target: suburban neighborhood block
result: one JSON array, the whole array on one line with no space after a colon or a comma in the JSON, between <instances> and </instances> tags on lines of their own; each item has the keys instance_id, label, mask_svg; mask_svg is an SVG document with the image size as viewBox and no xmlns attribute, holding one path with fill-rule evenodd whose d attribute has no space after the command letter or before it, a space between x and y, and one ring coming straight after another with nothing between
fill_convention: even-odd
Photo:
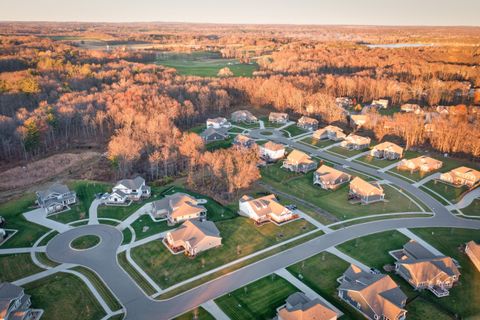
<instances>
[{"instance_id":1,"label":"suburban neighborhood block","mask_svg":"<svg viewBox=\"0 0 480 320\"><path fill-rule=\"evenodd\" d=\"M206 208L199 203L204 203L204 202L184 193L175 193L175 194L166 196L163 198L152 203L152 215L156 218L166 218L170 224L175 224L186 220L204 218L207 212Z\"/></svg>"},{"instance_id":2,"label":"suburban neighborhood block","mask_svg":"<svg viewBox=\"0 0 480 320\"><path fill-rule=\"evenodd\" d=\"M36 192L37 198L37 202L40 207L44 208L47 214L55 213L69 209L69 205L76 203L76 194L74 191L70 191L66 185L58 183L54 183L49 187L47 189Z\"/></svg>"},{"instance_id":3,"label":"suburban neighborhood block","mask_svg":"<svg viewBox=\"0 0 480 320\"><path fill-rule=\"evenodd\" d=\"M377 183L371 183L366 181L359 177L355 177L350 183L349 196L350 201L359 201L363 204L367 204L375 202L384 200L385 194L383 188Z\"/></svg>"},{"instance_id":4,"label":"suburban neighborhood block","mask_svg":"<svg viewBox=\"0 0 480 320\"><path fill-rule=\"evenodd\" d=\"M401 170L418 171L425 172L429 172L440 169L442 166L442 161L426 156L421 156L416 158L410 159L404 159L398 164L397 168Z\"/></svg>"},{"instance_id":5,"label":"suburban neighborhood block","mask_svg":"<svg viewBox=\"0 0 480 320\"><path fill-rule=\"evenodd\" d=\"M214 118L210 118L206 120L206 124L207 128L211 128L210 127L215 129L226 128L230 128L231 126L231 124L226 118L222 117L218 117Z\"/></svg>"},{"instance_id":6,"label":"suburban neighborhood block","mask_svg":"<svg viewBox=\"0 0 480 320\"><path fill-rule=\"evenodd\" d=\"M347 149L352 150L361 150L369 148L371 141L372 140L368 137L364 137L357 135L353 134L349 134L340 144L340 146Z\"/></svg>"},{"instance_id":7,"label":"suburban neighborhood block","mask_svg":"<svg viewBox=\"0 0 480 320\"><path fill-rule=\"evenodd\" d=\"M283 124L287 123L289 119L289 115L287 113L271 112L269 115L269 122L274 123Z\"/></svg>"},{"instance_id":8,"label":"suburban neighborhood block","mask_svg":"<svg viewBox=\"0 0 480 320\"><path fill-rule=\"evenodd\" d=\"M109 196L107 200L107 204L128 204L132 201L138 201L143 198L148 198L151 193L151 188L146 185L145 179L139 176L138 176L133 179L125 179L118 181L116 185L112 188L112 192Z\"/></svg>"},{"instance_id":9,"label":"suburban neighborhood block","mask_svg":"<svg viewBox=\"0 0 480 320\"><path fill-rule=\"evenodd\" d=\"M339 280L338 296L347 303L359 311L364 316L368 319L374 320L383 319L392 319L401 320L405 319L407 311L405 309L407 297L389 275L379 274L374 274L367 272L352 264L345 272Z\"/></svg>"},{"instance_id":10,"label":"suburban neighborhood block","mask_svg":"<svg viewBox=\"0 0 480 320\"><path fill-rule=\"evenodd\" d=\"M293 150L287 157L283 162L282 167L291 171L296 172L306 173L316 168L317 164L314 160L312 160L310 156L303 152L298 150Z\"/></svg>"},{"instance_id":11,"label":"suburban neighborhood block","mask_svg":"<svg viewBox=\"0 0 480 320\"><path fill-rule=\"evenodd\" d=\"M480 182L480 171L463 166L462 166L440 175L440 180L451 184L460 186L463 185L470 187L475 185Z\"/></svg>"},{"instance_id":12,"label":"suburban neighborhood block","mask_svg":"<svg viewBox=\"0 0 480 320\"><path fill-rule=\"evenodd\" d=\"M444 256L436 256L416 241L412 240L403 246L402 250L391 252L392 256L397 260L395 263L395 270L401 276L417 290L428 289L438 297L449 296L449 291L459 279L460 273L456 264L452 258Z\"/></svg>"},{"instance_id":13,"label":"suburban neighborhood block","mask_svg":"<svg viewBox=\"0 0 480 320\"><path fill-rule=\"evenodd\" d=\"M204 220L189 220L185 222L178 228L167 233L164 242L174 254L184 252L185 255L194 257L201 252L220 246L222 242L222 238L220 237L220 233L216 226L213 222Z\"/></svg>"},{"instance_id":14,"label":"suburban neighborhood block","mask_svg":"<svg viewBox=\"0 0 480 320\"><path fill-rule=\"evenodd\" d=\"M305 130L312 131L317 130L319 122L315 119L310 117L304 116L303 116L298 120L297 125L297 126Z\"/></svg>"},{"instance_id":15,"label":"suburban neighborhood block","mask_svg":"<svg viewBox=\"0 0 480 320\"><path fill-rule=\"evenodd\" d=\"M372 156L381 159L393 160L402 158L403 154L403 148L391 142L383 142L373 147L369 154Z\"/></svg>"},{"instance_id":16,"label":"suburban neighborhood block","mask_svg":"<svg viewBox=\"0 0 480 320\"><path fill-rule=\"evenodd\" d=\"M332 310L328 307L324 305L320 299L311 299L307 297L304 293L300 292L296 292L288 297L285 305L280 307L277 312L277 317L273 320L305 320L309 319L314 320L337 320L337 314Z\"/></svg>"},{"instance_id":17,"label":"suburban neighborhood block","mask_svg":"<svg viewBox=\"0 0 480 320\"><path fill-rule=\"evenodd\" d=\"M346 135L341 128L340 128L336 126L330 125L320 129L319 129L314 132L312 136L315 139L321 140L324 139L328 139L334 141L340 141L346 138Z\"/></svg>"},{"instance_id":18,"label":"suburban neighborhood block","mask_svg":"<svg viewBox=\"0 0 480 320\"><path fill-rule=\"evenodd\" d=\"M321 165L315 172L313 176L313 184L318 185L322 188L328 190L334 190L344 183L350 181L351 177L349 174L333 168L326 165Z\"/></svg>"},{"instance_id":19,"label":"suburban neighborhood block","mask_svg":"<svg viewBox=\"0 0 480 320\"><path fill-rule=\"evenodd\" d=\"M260 158L266 161L267 162L275 162L285 157L285 148L283 145L270 141L259 147Z\"/></svg>"},{"instance_id":20,"label":"suburban neighborhood block","mask_svg":"<svg viewBox=\"0 0 480 320\"><path fill-rule=\"evenodd\" d=\"M40 310L33 310L29 307L31 306L30 296L25 294L24 289L20 287L7 282L2 282L4 283L0 283L0 319L5 320L37 320L41 317L42 311Z\"/></svg>"},{"instance_id":21,"label":"suburban neighborhood block","mask_svg":"<svg viewBox=\"0 0 480 320\"><path fill-rule=\"evenodd\" d=\"M245 195L239 199L239 214L254 220L258 224L269 222L273 222L277 224L280 224L298 217L289 209L280 204L274 195L271 194L266 196L255 199L255 198Z\"/></svg>"},{"instance_id":22,"label":"suburban neighborhood block","mask_svg":"<svg viewBox=\"0 0 480 320\"><path fill-rule=\"evenodd\" d=\"M255 123L258 121L257 117L254 116L250 111L246 110L240 110L233 112L231 115L231 120L234 122L238 122Z\"/></svg>"},{"instance_id":23,"label":"suburban neighborhood block","mask_svg":"<svg viewBox=\"0 0 480 320\"><path fill-rule=\"evenodd\" d=\"M468 256L479 272L480 272L480 245L476 243L476 242L472 240L466 244L465 251L465 252Z\"/></svg>"}]
</instances>

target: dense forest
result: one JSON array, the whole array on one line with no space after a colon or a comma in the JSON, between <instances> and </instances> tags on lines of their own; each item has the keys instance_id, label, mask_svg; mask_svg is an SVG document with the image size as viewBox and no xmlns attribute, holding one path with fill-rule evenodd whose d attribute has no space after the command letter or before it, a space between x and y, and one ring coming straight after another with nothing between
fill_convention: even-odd
<instances>
[{"instance_id":1,"label":"dense forest","mask_svg":"<svg viewBox=\"0 0 480 320\"><path fill-rule=\"evenodd\" d=\"M334 123L348 128L348 109L334 102L336 97L350 97L359 110L374 99L387 98L393 108L405 103L416 103L422 106L423 113L383 115L374 110L366 112L368 120L365 133L380 139L390 135L410 148L424 146L443 152L473 158L480 158L480 90L480 33L478 28L451 28L447 36L443 28L368 28L288 26L230 26L147 24L67 24L1 23L0 30L0 160L6 166L19 160L37 159L51 152L66 150L93 140L103 145L119 174L126 175L134 171L147 173L151 179L178 174L188 167L199 174L188 176L190 183L201 186L208 179L205 171L222 178L207 184L216 186L212 192L227 190L231 193L256 176L254 155L238 155L239 150L221 150L206 152L201 139L187 130L212 116L227 115L234 109L245 106L263 113L274 110L288 111L293 119L308 114L325 123ZM259 65L252 77L204 77L181 75L174 69L151 63L159 51L189 52L194 51L216 51L224 56ZM367 47L365 43L394 43L399 42L429 43L433 45L392 49ZM450 106L448 114L436 112L438 105ZM102 46L90 45L89 38L112 47L107 50ZM237 163L239 157L245 159L245 163Z\"/></svg>"}]
</instances>

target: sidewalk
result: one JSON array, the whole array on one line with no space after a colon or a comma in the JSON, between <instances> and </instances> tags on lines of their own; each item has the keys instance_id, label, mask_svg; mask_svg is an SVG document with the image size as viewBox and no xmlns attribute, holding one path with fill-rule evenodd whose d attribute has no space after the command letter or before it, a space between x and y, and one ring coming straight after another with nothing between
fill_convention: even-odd
<instances>
[{"instance_id":1,"label":"sidewalk","mask_svg":"<svg viewBox=\"0 0 480 320\"><path fill-rule=\"evenodd\" d=\"M346 161L352 161L356 159L369 154L370 153L369 149L368 151L366 151L351 157L346 159Z\"/></svg>"},{"instance_id":2,"label":"sidewalk","mask_svg":"<svg viewBox=\"0 0 480 320\"><path fill-rule=\"evenodd\" d=\"M398 231L406 236L412 240L414 240L423 246L436 256L444 256L444 254L432 246L427 242L413 233L409 230L405 228L401 228L396 230Z\"/></svg>"},{"instance_id":3,"label":"sidewalk","mask_svg":"<svg viewBox=\"0 0 480 320\"><path fill-rule=\"evenodd\" d=\"M128 244L122 245L121 245L117 251L117 253L119 253L145 244L152 241L158 240L165 237L168 231L163 231L165 232L158 233L140 240L134 241Z\"/></svg>"},{"instance_id":4,"label":"sidewalk","mask_svg":"<svg viewBox=\"0 0 480 320\"><path fill-rule=\"evenodd\" d=\"M413 186L418 187L419 187L431 180L436 179L438 179L440 177L441 173L437 172L438 173L435 173L426 177L419 181L413 184Z\"/></svg>"},{"instance_id":5,"label":"sidewalk","mask_svg":"<svg viewBox=\"0 0 480 320\"><path fill-rule=\"evenodd\" d=\"M353 264L357 266L365 271L370 271L370 267L353 258L342 252L334 247L332 247L325 250L328 252L335 255L345 261L349 263Z\"/></svg>"},{"instance_id":6,"label":"sidewalk","mask_svg":"<svg viewBox=\"0 0 480 320\"><path fill-rule=\"evenodd\" d=\"M13 284L20 286L24 285L31 282L47 277L61 271L64 271L74 266L76 266L72 264L62 264L56 267L28 276L18 280L14 281Z\"/></svg>"},{"instance_id":7,"label":"sidewalk","mask_svg":"<svg viewBox=\"0 0 480 320\"><path fill-rule=\"evenodd\" d=\"M328 227L322 224L318 221L309 215L298 209L294 210L294 213L298 214L299 216L326 233L329 233L333 231Z\"/></svg>"},{"instance_id":8,"label":"sidewalk","mask_svg":"<svg viewBox=\"0 0 480 320\"><path fill-rule=\"evenodd\" d=\"M340 146L341 142L337 142L339 143L335 143L330 145L323 148L320 148L320 150L325 151L330 149L334 147Z\"/></svg>"},{"instance_id":9,"label":"sidewalk","mask_svg":"<svg viewBox=\"0 0 480 320\"><path fill-rule=\"evenodd\" d=\"M210 300L201 305L201 307L202 307L206 310L217 320L228 320L230 319L218 306L213 300Z\"/></svg>"},{"instance_id":10,"label":"sidewalk","mask_svg":"<svg viewBox=\"0 0 480 320\"><path fill-rule=\"evenodd\" d=\"M152 206L152 202L149 202L144 205L119 224L116 228L121 231L138 219L140 216L148 214L151 210Z\"/></svg>"},{"instance_id":11,"label":"sidewalk","mask_svg":"<svg viewBox=\"0 0 480 320\"><path fill-rule=\"evenodd\" d=\"M275 274L283 278L292 284L305 294L308 298L313 300L318 298L320 300L327 306L331 309L336 312L338 317L340 317L344 314L342 312L308 286L298 279L285 269L284 268L276 271Z\"/></svg>"},{"instance_id":12,"label":"sidewalk","mask_svg":"<svg viewBox=\"0 0 480 320\"><path fill-rule=\"evenodd\" d=\"M385 167L378 170L380 172L385 172L393 168L396 168L401 161L396 161L398 162L395 162Z\"/></svg>"},{"instance_id":13,"label":"sidewalk","mask_svg":"<svg viewBox=\"0 0 480 320\"><path fill-rule=\"evenodd\" d=\"M0 255L17 254L25 253L38 252L45 252L46 250L46 246L41 246L39 247L32 247L16 248L0 249Z\"/></svg>"}]
</instances>

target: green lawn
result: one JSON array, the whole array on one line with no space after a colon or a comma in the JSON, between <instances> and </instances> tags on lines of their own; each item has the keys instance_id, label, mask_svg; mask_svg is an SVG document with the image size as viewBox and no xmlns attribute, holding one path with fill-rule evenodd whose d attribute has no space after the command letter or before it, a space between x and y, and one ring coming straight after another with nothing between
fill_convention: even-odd
<instances>
[{"instance_id":1,"label":"green lawn","mask_svg":"<svg viewBox=\"0 0 480 320\"><path fill-rule=\"evenodd\" d=\"M258 120L262 120L264 123L265 128L278 128L286 124L279 123L275 123L271 122L268 120L270 118L267 116L263 116L258 118L260 119Z\"/></svg>"},{"instance_id":2,"label":"green lawn","mask_svg":"<svg viewBox=\"0 0 480 320\"><path fill-rule=\"evenodd\" d=\"M280 164L277 164L261 168L262 180L267 183L280 190L302 199L325 210L343 220L368 215L385 213L406 212L420 210L414 203L401 193L388 185L383 185L386 202L379 202L367 205L355 204L351 204L347 199L349 187L348 183L344 184L338 189L334 191L325 190L317 186L313 185L313 171L306 174L300 174L292 173L284 169L280 168Z\"/></svg>"},{"instance_id":3,"label":"green lawn","mask_svg":"<svg viewBox=\"0 0 480 320\"><path fill-rule=\"evenodd\" d=\"M302 138L301 142L308 144L315 147L322 148L329 146L336 143L338 142L327 139L321 140L315 139L311 137L308 137L303 139Z\"/></svg>"},{"instance_id":4,"label":"green lawn","mask_svg":"<svg viewBox=\"0 0 480 320\"><path fill-rule=\"evenodd\" d=\"M209 151L213 151L219 149L226 149L231 147L234 139L231 135L230 137L225 140L211 142L207 144L206 145L206 150Z\"/></svg>"},{"instance_id":5,"label":"green lawn","mask_svg":"<svg viewBox=\"0 0 480 320\"><path fill-rule=\"evenodd\" d=\"M199 134L205 130L206 128L206 124L201 124L196 126L195 126L189 129L188 128L188 132L190 132L194 133Z\"/></svg>"},{"instance_id":6,"label":"green lawn","mask_svg":"<svg viewBox=\"0 0 480 320\"><path fill-rule=\"evenodd\" d=\"M239 62L235 59L224 59L219 52L197 52L187 53L165 52L161 52L157 56L155 63L161 65L173 68L175 68L180 75L188 75L204 77L217 77L218 71L227 66L235 76L243 76L248 77L252 76L253 72L258 69L258 65L256 63L248 64Z\"/></svg>"},{"instance_id":7,"label":"green lawn","mask_svg":"<svg viewBox=\"0 0 480 320\"><path fill-rule=\"evenodd\" d=\"M232 123L234 124L245 129L256 129L260 127L259 123L257 122L251 122L253 123L241 121L240 122L236 122Z\"/></svg>"},{"instance_id":8,"label":"green lawn","mask_svg":"<svg viewBox=\"0 0 480 320\"><path fill-rule=\"evenodd\" d=\"M0 215L4 217L7 222L5 228L8 229L15 229L19 231L16 234L1 246L0 248L31 247L40 236L49 231L49 229L33 223L28 222L23 216L23 213L33 209L31 206L33 206L35 200L35 196L32 192L21 197L2 204L0 204Z\"/></svg>"},{"instance_id":9,"label":"green lawn","mask_svg":"<svg viewBox=\"0 0 480 320\"><path fill-rule=\"evenodd\" d=\"M327 152L331 153L335 153L336 155L340 155L346 157L344 158L349 158L359 154L363 152L367 151L367 149L363 150L350 150L342 147L336 146L327 150Z\"/></svg>"},{"instance_id":10,"label":"green lawn","mask_svg":"<svg viewBox=\"0 0 480 320\"><path fill-rule=\"evenodd\" d=\"M295 124L293 124L289 126L281 130L283 130L289 132L292 137L295 136L302 134L307 132L307 131L299 127Z\"/></svg>"},{"instance_id":11,"label":"green lawn","mask_svg":"<svg viewBox=\"0 0 480 320\"><path fill-rule=\"evenodd\" d=\"M236 128L237 127L233 127L231 128L230 128L228 132L231 133L241 133L245 130L244 129Z\"/></svg>"},{"instance_id":12,"label":"green lawn","mask_svg":"<svg viewBox=\"0 0 480 320\"><path fill-rule=\"evenodd\" d=\"M32 307L43 309L44 313L41 319L56 320L62 320L66 318L73 320L97 320L103 318L106 314L84 283L74 275L61 273L56 274L28 284L23 286L27 295L31 295Z\"/></svg>"},{"instance_id":13,"label":"green lawn","mask_svg":"<svg viewBox=\"0 0 480 320\"><path fill-rule=\"evenodd\" d=\"M162 221L158 222L153 221L149 215L144 215L134 221L131 225L135 231L136 237L136 241L150 236L170 229L175 228L175 226L168 226L166 221ZM144 232L144 228L146 229Z\"/></svg>"},{"instance_id":14,"label":"green lawn","mask_svg":"<svg viewBox=\"0 0 480 320\"><path fill-rule=\"evenodd\" d=\"M385 109L383 108L379 108L378 111L381 115L393 115L393 114L401 111L399 106L389 106Z\"/></svg>"},{"instance_id":15,"label":"green lawn","mask_svg":"<svg viewBox=\"0 0 480 320\"><path fill-rule=\"evenodd\" d=\"M455 203L459 201L461 196L464 192L468 190L468 187L464 186L460 187L457 188L437 180L432 180L423 185L424 189L425 187L441 195L446 199L453 203Z\"/></svg>"},{"instance_id":16,"label":"green lawn","mask_svg":"<svg viewBox=\"0 0 480 320\"><path fill-rule=\"evenodd\" d=\"M382 168L386 167L390 165L399 161L400 160L391 160L379 159L375 157L368 155L366 155L361 157L354 160L355 161L375 167Z\"/></svg>"},{"instance_id":17,"label":"green lawn","mask_svg":"<svg viewBox=\"0 0 480 320\"><path fill-rule=\"evenodd\" d=\"M44 271L44 270L35 265L31 259L30 254L26 253L24 254L4 255L0 255L0 283L6 281L11 282L39 272Z\"/></svg>"},{"instance_id":18,"label":"green lawn","mask_svg":"<svg viewBox=\"0 0 480 320\"><path fill-rule=\"evenodd\" d=\"M191 319L200 320L214 320L215 318L203 308L199 307L195 309L179 316L173 319L176 320L193 320Z\"/></svg>"},{"instance_id":19,"label":"green lawn","mask_svg":"<svg viewBox=\"0 0 480 320\"><path fill-rule=\"evenodd\" d=\"M123 238L122 244L127 244L131 242L132 238L132 233L129 228L125 228L122 232Z\"/></svg>"},{"instance_id":20,"label":"green lawn","mask_svg":"<svg viewBox=\"0 0 480 320\"><path fill-rule=\"evenodd\" d=\"M160 287L165 288L219 266L286 240L310 230L314 230L314 226L302 219L287 224L279 227L271 223L258 227L249 219L242 217L216 222L222 238L222 246L201 253L193 259L187 257L182 254L174 255L166 248L160 240L151 242L135 248L131 252L132 257L137 263Z\"/></svg>"},{"instance_id":21,"label":"green lawn","mask_svg":"<svg viewBox=\"0 0 480 320\"><path fill-rule=\"evenodd\" d=\"M51 267L55 267L59 265L59 263L57 263L49 259L45 252L39 252L35 253L36 257L41 264Z\"/></svg>"},{"instance_id":22,"label":"green lawn","mask_svg":"<svg viewBox=\"0 0 480 320\"><path fill-rule=\"evenodd\" d=\"M476 199L468 206L460 210L466 215L479 216L480 216L480 199Z\"/></svg>"},{"instance_id":23,"label":"green lawn","mask_svg":"<svg viewBox=\"0 0 480 320\"><path fill-rule=\"evenodd\" d=\"M86 236L82 236L75 239L71 242L71 247L78 250L83 250L91 248L95 246L100 243L101 239L98 236L94 235L84 235Z\"/></svg>"},{"instance_id":24,"label":"green lawn","mask_svg":"<svg viewBox=\"0 0 480 320\"><path fill-rule=\"evenodd\" d=\"M276 309L284 304L289 295L300 291L286 280L276 275L270 275L245 286L215 300L217 304L227 315L231 320L260 319L272 319L276 314Z\"/></svg>"}]
</instances>

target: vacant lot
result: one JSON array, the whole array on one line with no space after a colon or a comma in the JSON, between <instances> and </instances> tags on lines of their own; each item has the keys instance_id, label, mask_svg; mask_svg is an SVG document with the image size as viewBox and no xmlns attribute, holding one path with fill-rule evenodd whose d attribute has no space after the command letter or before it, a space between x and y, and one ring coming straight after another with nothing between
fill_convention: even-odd
<instances>
[{"instance_id":1,"label":"vacant lot","mask_svg":"<svg viewBox=\"0 0 480 320\"><path fill-rule=\"evenodd\" d=\"M222 238L222 246L201 253L193 259L187 257L182 254L174 255L166 248L160 240L151 242L135 248L131 252L133 258L149 275L153 279L163 288L167 287L219 266L291 238L313 229L314 227L303 219L279 227L271 223L260 227L255 226L251 220L243 217L215 222Z\"/></svg>"},{"instance_id":2,"label":"vacant lot","mask_svg":"<svg viewBox=\"0 0 480 320\"><path fill-rule=\"evenodd\" d=\"M35 308L45 309L42 318L53 320L64 320L68 314L68 319L77 320L94 320L103 318L106 315L104 311L86 286L80 279L73 275L61 273L56 274L40 280L24 285L25 290L27 294L31 295L32 305Z\"/></svg>"},{"instance_id":3,"label":"vacant lot","mask_svg":"<svg viewBox=\"0 0 480 320\"><path fill-rule=\"evenodd\" d=\"M217 77L218 71L224 67L228 67L233 72L234 76L241 76L250 77L254 71L259 67L254 63L251 64L241 63L234 59L223 59L220 54L216 52L203 52L181 53L176 53L164 52L159 54L158 54L155 63L158 64L176 69L179 74L206 77Z\"/></svg>"},{"instance_id":4,"label":"vacant lot","mask_svg":"<svg viewBox=\"0 0 480 320\"><path fill-rule=\"evenodd\" d=\"M275 275L271 275L249 284L215 300L217 304L227 315L231 320L258 319L272 319L276 314L276 309L285 303L286 298L299 290L287 281L280 277Z\"/></svg>"},{"instance_id":5,"label":"vacant lot","mask_svg":"<svg viewBox=\"0 0 480 320\"><path fill-rule=\"evenodd\" d=\"M0 255L0 283L6 281L11 282L25 277L42 271L44 270L34 264L31 259L30 254L16 254L14 255Z\"/></svg>"}]
</instances>

